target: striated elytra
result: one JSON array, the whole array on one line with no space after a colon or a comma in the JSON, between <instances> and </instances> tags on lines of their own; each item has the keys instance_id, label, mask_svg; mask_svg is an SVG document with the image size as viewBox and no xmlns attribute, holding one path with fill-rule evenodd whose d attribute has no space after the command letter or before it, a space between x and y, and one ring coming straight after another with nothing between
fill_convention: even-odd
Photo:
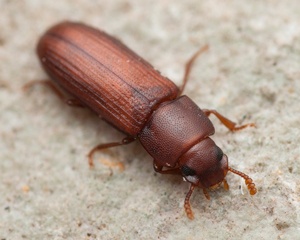
<instances>
[{"instance_id":1,"label":"striated elytra","mask_svg":"<svg viewBox=\"0 0 300 240\"><path fill-rule=\"evenodd\" d=\"M224 183L224 188L229 189L225 178L229 170L230 171L243 177L251 195L257 191L251 177L228 166L228 158L210 137L215 131L214 127L208 117L211 114L215 115L229 130L233 131L242 129L253 124L247 124L239 126L214 110L201 109L188 97L181 94L187 81L191 66L197 56L207 48L203 48L193 56L186 66L184 82L181 88L155 70L152 66L118 40L104 32L80 23L62 22L49 29L40 39L37 49L38 55L43 67L55 84L72 96L69 103L90 108L103 119L127 135L122 141L96 146L89 154L90 165L93 166L92 157L95 152L102 149L127 144L138 139L153 159L154 170L160 173L181 175L185 181L190 182L190 188L185 199L184 206L188 217L193 220L193 213L190 206L189 199L195 187L201 187L205 195L209 199L207 190Z\"/></svg>"}]
</instances>

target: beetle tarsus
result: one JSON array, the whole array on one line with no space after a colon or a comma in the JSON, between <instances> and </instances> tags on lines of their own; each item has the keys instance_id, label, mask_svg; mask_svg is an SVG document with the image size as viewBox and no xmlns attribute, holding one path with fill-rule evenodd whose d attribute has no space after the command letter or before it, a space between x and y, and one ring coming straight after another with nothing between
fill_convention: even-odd
<instances>
[{"instance_id":1,"label":"beetle tarsus","mask_svg":"<svg viewBox=\"0 0 300 240\"><path fill-rule=\"evenodd\" d=\"M223 182L224 189L227 191L229 190L229 187L228 183L226 179L224 179Z\"/></svg>"},{"instance_id":2,"label":"beetle tarsus","mask_svg":"<svg viewBox=\"0 0 300 240\"><path fill-rule=\"evenodd\" d=\"M210 201L210 197L208 192L206 188L203 188L203 193L208 201L209 199Z\"/></svg>"}]
</instances>

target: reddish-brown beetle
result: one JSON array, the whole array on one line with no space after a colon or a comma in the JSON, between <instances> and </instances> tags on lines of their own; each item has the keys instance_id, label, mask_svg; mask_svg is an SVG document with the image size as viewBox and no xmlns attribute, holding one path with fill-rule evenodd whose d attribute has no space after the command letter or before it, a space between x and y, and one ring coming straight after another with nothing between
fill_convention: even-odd
<instances>
[{"instance_id":1,"label":"reddish-brown beetle","mask_svg":"<svg viewBox=\"0 0 300 240\"><path fill-rule=\"evenodd\" d=\"M160 173L181 175L185 181L190 182L190 188L186 196L184 206L188 217L193 220L193 215L189 201L191 195L195 187L201 187L205 195L209 199L207 189L213 188L223 182L226 189L228 189L228 185L225 179L228 170L243 177L251 195L256 193L255 185L250 177L228 166L228 158L209 136L213 135L215 130L208 116L213 113L231 132L254 124L247 124L237 127L235 123L229 120L214 110L201 110L188 96L180 96L187 81L191 66L197 56L208 47L205 47L196 53L187 64L183 85L180 89L168 79L162 76L151 65L125 46L119 41L103 32L79 23L63 22L49 29L40 40L37 49L39 57L44 68L55 83L75 98L68 101L71 105L82 105L90 108L105 120L128 136L121 141L97 146L89 152L89 161L91 166L93 165L92 158L94 153L101 149L130 143L138 138L146 150L154 159L153 163L155 171Z\"/></svg>"}]
</instances>

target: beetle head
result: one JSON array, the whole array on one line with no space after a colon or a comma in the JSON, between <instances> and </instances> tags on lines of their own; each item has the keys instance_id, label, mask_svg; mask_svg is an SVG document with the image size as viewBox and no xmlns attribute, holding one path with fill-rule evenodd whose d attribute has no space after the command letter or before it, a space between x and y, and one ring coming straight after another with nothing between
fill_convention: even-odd
<instances>
[{"instance_id":1,"label":"beetle head","mask_svg":"<svg viewBox=\"0 0 300 240\"><path fill-rule=\"evenodd\" d=\"M197 186L203 189L203 191L207 199L209 199L208 193L206 189L213 188L223 182L224 182L224 188L228 190L229 187L225 179L228 171L238 175L244 179L250 194L252 195L256 194L257 190L251 178L247 175L228 166L228 159L226 155L222 151L210 138L206 138L199 142L187 151L180 159L179 166L182 175L185 180L191 183L190 188L185 198L184 207L187 215L190 219L194 218L192 210L190 204L189 200L194 189Z\"/></svg>"},{"instance_id":2,"label":"beetle head","mask_svg":"<svg viewBox=\"0 0 300 240\"><path fill-rule=\"evenodd\" d=\"M190 149L181 157L180 162L180 168L184 179L194 185L198 186L202 188L210 188L221 183L224 179L227 173L228 169L228 161L227 157L219 147L215 144L213 140L209 138L205 138L205 139L199 142Z\"/></svg>"}]
</instances>

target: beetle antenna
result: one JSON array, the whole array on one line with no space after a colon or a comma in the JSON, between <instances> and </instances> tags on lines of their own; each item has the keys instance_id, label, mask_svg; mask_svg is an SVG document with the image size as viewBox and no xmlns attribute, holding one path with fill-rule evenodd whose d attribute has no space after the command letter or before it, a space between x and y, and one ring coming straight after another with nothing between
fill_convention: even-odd
<instances>
[{"instance_id":1,"label":"beetle antenna","mask_svg":"<svg viewBox=\"0 0 300 240\"><path fill-rule=\"evenodd\" d=\"M245 183L247 186L248 190L250 194L251 195L255 195L257 192L257 190L254 183L253 184L253 180L247 175L241 172L230 167L228 167L228 171L232 171L231 172L240 176L245 179Z\"/></svg>"},{"instance_id":2,"label":"beetle antenna","mask_svg":"<svg viewBox=\"0 0 300 240\"><path fill-rule=\"evenodd\" d=\"M192 184L191 183L190 188L185 198L184 205L185 211L187 215L188 218L192 220L194 219L194 215L191 208L190 201L189 202L192 193L193 193L195 187L196 186Z\"/></svg>"}]
</instances>

